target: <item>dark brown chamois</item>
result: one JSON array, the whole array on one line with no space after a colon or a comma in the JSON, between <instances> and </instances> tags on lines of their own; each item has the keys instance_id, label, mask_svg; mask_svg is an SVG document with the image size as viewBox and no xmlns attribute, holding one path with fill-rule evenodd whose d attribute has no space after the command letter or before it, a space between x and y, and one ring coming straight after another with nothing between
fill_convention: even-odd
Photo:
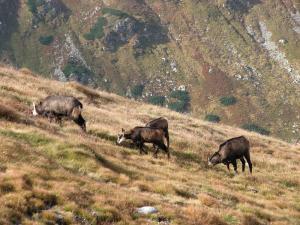
<instances>
[{"instance_id":1,"label":"dark brown chamois","mask_svg":"<svg viewBox=\"0 0 300 225\"><path fill-rule=\"evenodd\" d=\"M145 127L149 127L161 129L165 132L165 136L167 140L167 145L169 149L169 137L168 126L168 122L166 118L162 117L155 119L149 122L145 125Z\"/></svg>"},{"instance_id":2,"label":"dark brown chamois","mask_svg":"<svg viewBox=\"0 0 300 225\"><path fill-rule=\"evenodd\" d=\"M242 136L230 139L223 143L219 146L219 150L212 155L208 160L208 164L211 165L215 165L221 163L225 164L229 171L229 165L232 164L236 173L237 173L237 161L235 160L239 159L242 163L242 170L244 173L245 167L245 160L246 158L249 168L251 174L252 172L252 163L250 157L250 146L249 141L243 136Z\"/></svg>"},{"instance_id":3,"label":"dark brown chamois","mask_svg":"<svg viewBox=\"0 0 300 225\"><path fill-rule=\"evenodd\" d=\"M67 118L72 120L79 126L80 126L83 131L86 131L86 124L84 119L81 114L82 110L83 107L81 102L77 99L73 97L69 96L52 95L54 96L49 96L37 104L33 103L33 110L32 112L34 116L41 115L46 117L50 119L50 123L53 118L57 121L61 123L62 118Z\"/></svg>"},{"instance_id":4,"label":"dark brown chamois","mask_svg":"<svg viewBox=\"0 0 300 225\"><path fill-rule=\"evenodd\" d=\"M155 147L156 145L156 150L154 154L154 158L155 156L156 158L160 148L161 149L164 150L167 154L169 159L170 157L169 148L168 150L167 142L164 131L162 129L147 127L136 127L128 131L123 130L122 128L122 133L118 135L117 142L117 144L120 144L127 139L128 139L132 140L135 145L140 149L140 155L143 152L147 154L147 151L144 150L144 143L152 143Z\"/></svg>"}]
</instances>

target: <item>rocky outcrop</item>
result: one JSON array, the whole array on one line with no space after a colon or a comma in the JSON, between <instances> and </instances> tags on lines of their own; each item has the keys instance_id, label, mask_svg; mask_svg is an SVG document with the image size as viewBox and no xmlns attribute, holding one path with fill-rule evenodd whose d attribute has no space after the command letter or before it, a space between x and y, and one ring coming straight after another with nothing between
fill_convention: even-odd
<instances>
[{"instance_id":1,"label":"rocky outcrop","mask_svg":"<svg viewBox=\"0 0 300 225\"><path fill-rule=\"evenodd\" d=\"M127 17L117 20L113 27L113 29L105 36L104 40L104 44L106 48L110 51L115 51L121 46L129 42L132 37L136 35L136 39L134 44L134 48L138 50L144 49L160 43L168 42L167 31L159 24L148 22L142 22L132 17Z\"/></svg>"}]
</instances>

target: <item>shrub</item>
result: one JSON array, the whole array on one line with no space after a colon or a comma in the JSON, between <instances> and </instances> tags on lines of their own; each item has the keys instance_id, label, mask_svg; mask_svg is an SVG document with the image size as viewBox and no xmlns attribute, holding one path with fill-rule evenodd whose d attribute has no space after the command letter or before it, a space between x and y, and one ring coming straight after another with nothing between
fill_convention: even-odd
<instances>
[{"instance_id":1,"label":"shrub","mask_svg":"<svg viewBox=\"0 0 300 225\"><path fill-rule=\"evenodd\" d=\"M271 132L266 129L255 124L251 123L250 124L246 124L242 126L243 129L254 132L264 135L269 135L270 133Z\"/></svg>"},{"instance_id":2,"label":"shrub","mask_svg":"<svg viewBox=\"0 0 300 225\"><path fill-rule=\"evenodd\" d=\"M135 85L131 90L131 93L134 98L136 98L142 96L143 91L144 89L144 85L140 84L139 85Z\"/></svg>"},{"instance_id":3,"label":"shrub","mask_svg":"<svg viewBox=\"0 0 300 225\"><path fill-rule=\"evenodd\" d=\"M220 98L220 103L225 106L233 105L236 104L237 100L234 96L227 96Z\"/></svg>"},{"instance_id":4,"label":"shrub","mask_svg":"<svg viewBox=\"0 0 300 225\"><path fill-rule=\"evenodd\" d=\"M96 23L91 29L89 33L84 34L84 38L87 40L93 40L102 38L104 35L104 26L107 25L107 19L104 17L99 17Z\"/></svg>"},{"instance_id":5,"label":"shrub","mask_svg":"<svg viewBox=\"0 0 300 225\"><path fill-rule=\"evenodd\" d=\"M169 97L171 98L175 98L179 100L179 101L188 102L190 101L190 97L188 91L176 90L177 91L172 91Z\"/></svg>"},{"instance_id":6,"label":"shrub","mask_svg":"<svg viewBox=\"0 0 300 225\"><path fill-rule=\"evenodd\" d=\"M87 68L83 65L77 63L70 60L69 61L65 67L64 66L63 73L68 77L70 77L71 74L73 74L81 76L86 75L90 75L92 72Z\"/></svg>"},{"instance_id":7,"label":"shrub","mask_svg":"<svg viewBox=\"0 0 300 225\"><path fill-rule=\"evenodd\" d=\"M28 0L27 3L27 5L31 13L35 14L37 11L37 5L36 0Z\"/></svg>"},{"instance_id":8,"label":"shrub","mask_svg":"<svg viewBox=\"0 0 300 225\"><path fill-rule=\"evenodd\" d=\"M39 42L43 45L49 45L53 42L54 38L51 34L50 36L42 36L39 38Z\"/></svg>"},{"instance_id":9,"label":"shrub","mask_svg":"<svg viewBox=\"0 0 300 225\"><path fill-rule=\"evenodd\" d=\"M208 14L208 18L210 21L214 21L218 19L221 15L220 11L217 7L213 6L209 6L207 10Z\"/></svg>"},{"instance_id":10,"label":"shrub","mask_svg":"<svg viewBox=\"0 0 300 225\"><path fill-rule=\"evenodd\" d=\"M185 105L185 103L181 101L176 101L178 102L173 102L169 104L169 108L172 110L179 112L184 112L186 111L185 108L186 103Z\"/></svg>"},{"instance_id":11,"label":"shrub","mask_svg":"<svg viewBox=\"0 0 300 225\"><path fill-rule=\"evenodd\" d=\"M163 106L165 103L165 97L163 96L152 96L148 98L148 102L152 104L157 105Z\"/></svg>"},{"instance_id":12,"label":"shrub","mask_svg":"<svg viewBox=\"0 0 300 225\"><path fill-rule=\"evenodd\" d=\"M205 116L205 120L211 122L213 122L217 123L221 121L220 117L217 115L213 114L209 114Z\"/></svg>"},{"instance_id":13,"label":"shrub","mask_svg":"<svg viewBox=\"0 0 300 225\"><path fill-rule=\"evenodd\" d=\"M190 103L190 98L189 93L188 91L176 90L170 93L169 97L175 99L175 101L174 101L169 104L169 108L175 111L180 112L186 112Z\"/></svg>"}]
</instances>

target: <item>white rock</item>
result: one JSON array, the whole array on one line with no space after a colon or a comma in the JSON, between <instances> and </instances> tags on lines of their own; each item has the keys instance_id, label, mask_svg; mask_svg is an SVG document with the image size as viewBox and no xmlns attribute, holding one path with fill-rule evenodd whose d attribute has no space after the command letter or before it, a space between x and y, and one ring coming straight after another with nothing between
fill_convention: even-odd
<instances>
[{"instance_id":1,"label":"white rock","mask_svg":"<svg viewBox=\"0 0 300 225\"><path fill-rule=\"evenodd\" d=\"M145 207L138 208L137 211L138 213L143 214L151 214L156 213L159 211L155 208L150 206L143 206Z\"/></svg>"}]
</instances>

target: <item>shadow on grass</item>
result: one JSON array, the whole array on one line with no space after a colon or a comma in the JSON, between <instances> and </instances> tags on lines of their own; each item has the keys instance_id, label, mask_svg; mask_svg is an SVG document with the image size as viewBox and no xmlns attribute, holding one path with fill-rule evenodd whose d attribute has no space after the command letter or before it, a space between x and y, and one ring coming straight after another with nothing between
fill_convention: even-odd
<instances>
[{"instance_id":1,"label":"shadow on grass","mask_svg":"<svg viewBox=\"0 0 300 225\"><path fill-rule=\"evenodd\" d=\"M98 153L92 148L91 147L84 144L82 144L78 146L86 150L90 151L95 157L97 161L98 162L103 166L113 171L114 172L121 174L124 174L131 178L135 178L139 175L137 173L129 170L112 162L111 162L104 157L100 154Z\"/></svg>"},{"instance_id":2,"label":"shadow on grass","mask_svg":"<svg viewBox=\"0 0 300 225\"><path fill-rule=\"evenodd\" d=\"M88 134L98 138L106 140L112 142L116 142L117 140L117 139L116 135L110 135L109 133L105 132L99 132L95 130L90 130L89 129Z\"/></svg>"}]
</instances>

